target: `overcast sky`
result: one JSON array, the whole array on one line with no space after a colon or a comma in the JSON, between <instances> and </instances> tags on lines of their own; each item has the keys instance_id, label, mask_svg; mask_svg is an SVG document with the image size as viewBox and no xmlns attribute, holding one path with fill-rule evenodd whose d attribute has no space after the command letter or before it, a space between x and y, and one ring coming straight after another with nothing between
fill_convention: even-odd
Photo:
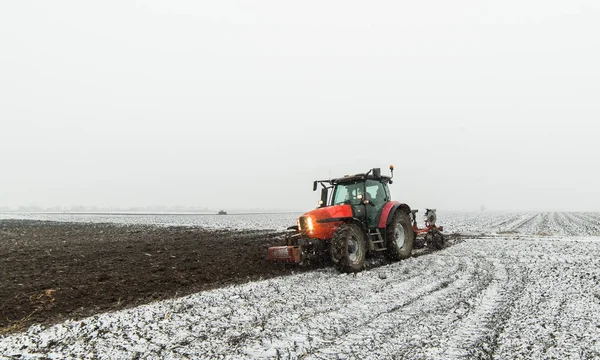
<instances>
[{"instance_id":1,"label":"overcast sky","mask_svg":"<svg viewBox=\"0 0 600 360\"><path fill-rule=\"evenodd\" d=\"M161 205L205 206L213 209L266 208L303 211L314 208L320 194L312 192L312 181L380 167L385 175L390 164L396 167L392 196L417 208L432 207L447 210L478 210L482 204L491 210L600 211L598 122L600 118L600 2L593 0L326 1L175 1L56 1L2 1L0 12L0 206L38 205L43 206L138 206Z\"/></svg>"}]
</instances>

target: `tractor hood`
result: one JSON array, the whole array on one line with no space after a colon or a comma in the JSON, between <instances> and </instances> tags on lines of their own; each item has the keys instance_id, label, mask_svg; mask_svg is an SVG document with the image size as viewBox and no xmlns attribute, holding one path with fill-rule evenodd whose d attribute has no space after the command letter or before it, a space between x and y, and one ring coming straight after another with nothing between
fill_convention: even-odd
<instances>
[{"instance_id":1,"label":"tractor hood","mask_svg":"<svg viewBox=\"0 0 600 360\"><path fill-rule=\"evenodd\" d=\"M336 206L332 206L320 208L308 212L302 215L305 216L309 216L313 217L317 221L321 220L353 217L352 207L349 205L338 205Z\"/></svg>"},{"instance_id":2,"label":"tractor hood","mask_svg":"<svg viewBox=\"0 0 600 360\"><path fill-rule=\"evenodd\" d=\"M337 228L345 219L352 218L353 214L352 207L349 205L338 205L315 209L304 214L298 218L298 228L299 232L312 238L325 239L330 239Z\"/></svg>"}]
</instances>

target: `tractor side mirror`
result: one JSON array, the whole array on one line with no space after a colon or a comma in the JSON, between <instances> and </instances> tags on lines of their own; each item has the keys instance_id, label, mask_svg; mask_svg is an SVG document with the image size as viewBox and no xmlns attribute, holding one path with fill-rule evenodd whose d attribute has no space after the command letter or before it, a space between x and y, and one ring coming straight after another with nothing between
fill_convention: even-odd
<instances>
[{"instance_id":1,"label":"tractor side mirror","mask_svg":"<svg viewBox=\"0 0 600 360\"><path fill-rule=\"evenodd\" d=\"M313 186L313 191L316 191L317 187L317 181L314 181Z\"/></svg>"},{"instance_id":2,"label":"tractor side mirror","mask_svg":"<svg viewBox=\"0 0 600 360\"><path fill-rule=\"evenodd\" d=\"M323 188L321 191L321 199L319 203L321 205L318 207L323 207L327 206L328 190L327 188Z\"/></svg>"}]
</instances>

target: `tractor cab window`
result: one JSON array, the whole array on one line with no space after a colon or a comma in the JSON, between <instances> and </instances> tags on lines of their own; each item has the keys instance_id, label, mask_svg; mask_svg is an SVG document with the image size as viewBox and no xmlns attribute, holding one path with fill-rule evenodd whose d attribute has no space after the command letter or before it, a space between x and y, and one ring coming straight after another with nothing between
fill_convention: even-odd
<instances>
[{"instance_id":1,"label":"tractor cab window","mask_svg":"<svg viewBox=\"0 0 600 360\"><path fill-rule=\"evenodd\" d=\"M346 204L357 205L362 203L362 199L363 185L361 182L356 184L340 184L336 185L334 194L333 205L339 205Z\"/></svg>"},{"instance_id":2,"label":"tractor cab window","mask_svg":"<svg viewBox=\"0 0 600 360\"><path fill-rule=\"evenodd\" d=\"M367 198L376 206L383 205L387 200L387 196L384 185L381 182L373 180L367 180L366 185L366 189L368 196Z\"/></svg>"}]
</instances>

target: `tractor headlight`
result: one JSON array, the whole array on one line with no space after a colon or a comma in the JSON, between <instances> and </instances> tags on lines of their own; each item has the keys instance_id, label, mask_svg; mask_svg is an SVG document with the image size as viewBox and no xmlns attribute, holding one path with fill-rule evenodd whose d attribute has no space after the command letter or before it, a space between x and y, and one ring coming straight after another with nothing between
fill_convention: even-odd
<instances>
[{"instance_id":1,"label":"tractor headlight","mask_svg":"<svg viewBox=\"0 0 600 360\"><path fill-rule=\"evenodd\" d=\"M298 228L300 232L304 232L312 235L314 232L314 219L310 216L301 216L297 221Z\"/></svg>"},{"instance_id":2,"label":"tractor headlight","mask_svg":"<svg viewBox=\"0 0 600 360\"><path fill-rule=\"evenodd\" d=\"M307 230L309 234L312 234L314 232L314 228L313 221L312 217L307 217Z\"/></svg>"}]
</instances>

